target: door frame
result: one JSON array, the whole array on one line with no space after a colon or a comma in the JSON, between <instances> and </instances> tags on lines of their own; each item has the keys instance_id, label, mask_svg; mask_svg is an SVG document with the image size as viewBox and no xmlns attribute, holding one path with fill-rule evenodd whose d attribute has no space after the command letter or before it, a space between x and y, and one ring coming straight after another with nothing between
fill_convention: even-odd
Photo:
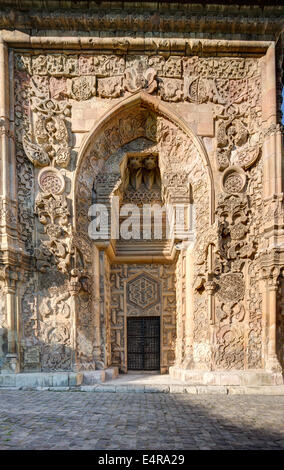
<instances>
[{"instance_id":1,"label":"door frame","mask_svg":"<svg viewBox=\"0 0 284 470\"><path fill-rule=\"evenodd\" d=\"M150 370L145 370L146 374L148 371L149 373L154 371L161 372L162 352L162 346L161 342L162 338L162 315L140 315L138 316L126 316L126 327L125 331L126 343L126 350L125 348L126 354L125 353L126 359L126 372L128 372L128 332L127 321L130 319L137 319L141 318L145 319L150 318L159 318L159 368ZM137 369L137 371L140 371L144 369L142 369ZM135 371L135 369L131 369L131 371Z\"/></svg>"}]
</instances>

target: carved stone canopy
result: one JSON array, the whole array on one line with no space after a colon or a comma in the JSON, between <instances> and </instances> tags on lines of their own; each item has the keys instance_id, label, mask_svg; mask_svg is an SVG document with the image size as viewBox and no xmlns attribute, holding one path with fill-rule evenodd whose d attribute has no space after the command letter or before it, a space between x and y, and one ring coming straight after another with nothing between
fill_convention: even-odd
<instances>
[{"instance_id":1,"label":"carved stone canopy","mask_svg":"<svg viewBox=\"0 0 284 470\"><path fill-rule=\"evenodd\" d=\"M213 219L211 199L213 190L213 177L207 153L201 141L192 130L170 107L154 97L143 92L139 92L113 106L94 127L84 141L78 155L78 164L75 177L75 212L77 233L88 233L89 220L88 215L88 208L95 202L106 204L110 208L111 196L118 195L121 202L139 204L148 203L169 204L174 207L178 204L190 205L193 198L206 198L205 206L206 216L209 224ZM162 259L173 256L174 244L173 240L185 236L184 231L170 235L170 241L167 248L161 246L157 252ZM102 242L105 248L111 244L114 258L118 252L117 243L106 238ZM186 215L188 224L191 217ZM112 230L109 225L108 235Z\"/></svg>"},{"instance_id":2,"label":"carved stone canopy","mask_svg":"<svg viewBox=\"0 0 284 470\"><path fill-rule=\"evenodd\" d=\"M184 176L192 171L193 155L197 155L200 168L206 172L209 185L210 197L213 197L213 176L209 159L204 145L188 125L169 107L156 98L141 91L123 100L118 104L112 107L91 130L82 145L78 154L78 163L75 176L75 193L77 197L77 203L75 203L75 212L77 211L79 200L92 200L92 189L94 180L101 171L106 161L111 160L119 148L136 139L145 138L157 144L163 154L159 154L159 164L162 180L165 173L165 181L169 180L166 174L170 168L175 177L175 187L181 187ZM212 222L214 217L213 213L210 209L210 215Z\"/></svg>"}]
</instances>

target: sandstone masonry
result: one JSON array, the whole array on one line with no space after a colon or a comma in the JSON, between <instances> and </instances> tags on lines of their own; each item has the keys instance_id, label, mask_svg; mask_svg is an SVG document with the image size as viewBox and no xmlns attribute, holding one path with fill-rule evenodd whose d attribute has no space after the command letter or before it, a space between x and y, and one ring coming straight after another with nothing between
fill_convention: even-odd
<instances>
[{"instance_id":1,"label":"sandstone masonry","mask_svg":"<svg viewBox=\"0 0 284 470\"><path fill-rule=\"evenodd\" d=\"M83 23L83 12L78 10L75 32L70 34L70 15L63 9L33 16L34 32L27 20L28 2L23 2L23 17L16 8L14 28L4 14L11 2L4 2L1 12L0 71L0 366L3 373L95 370L116 366L123 372L128 372L128 319L158 317L160 321L160 371L184 380L205 383L210 371L210 384L239 385L244 373L248 378L264 372L267 384L281 384L284 361L284 229L282 161L283 143L280 109L281 75L283 60L283 37L276 35L283 25L283 7L273 6L261 10L268 22L267 31L262 31L258 7L253 7L244 24L241 39L234 34L231 22L217 38L209 5L199 5L208 21L207 29L195 21L192 35L186 32L186 19L170 23L173 13L150 2L148 17L142 7L136 15L130 2L127 15L124 7L111 4L110 14L100 19L97 9L89 10ZM165 240L126 240L109 237L96 242L88 237L89 208L95 201L110 209L115 195L121 203L184 205L188 211L188 225L193 236L186 244L177 230ZM244 8L223 7L220 22L229 16L240 22ZM148 22L150 13L164 19L149 33ZM257 17L258 32L249 35L253 14ZM86 27L91 18L98 29L92 33ZM138 19L130 28L126 20L129 15ZM190 4L181 7L189 14Z\"/></svg>"}]
</instances>

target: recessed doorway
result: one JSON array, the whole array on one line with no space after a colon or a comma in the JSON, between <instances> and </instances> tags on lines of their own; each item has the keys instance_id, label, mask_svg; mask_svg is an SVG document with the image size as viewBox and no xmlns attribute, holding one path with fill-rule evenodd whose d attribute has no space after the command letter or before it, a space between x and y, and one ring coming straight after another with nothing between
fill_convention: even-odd
<instances>
[{"instance_id":1,"label":"recessed doorway","mask_svg":"<svg viewBox=\"0 0 284 470\"><path fill-rule=\"evenodd\" d=\"M127 366L128 370L143 370L147 371L156 370L160 370L160 316L156 316L152 317L143 317L127 318Z\"/></svg>"}]
</instances>

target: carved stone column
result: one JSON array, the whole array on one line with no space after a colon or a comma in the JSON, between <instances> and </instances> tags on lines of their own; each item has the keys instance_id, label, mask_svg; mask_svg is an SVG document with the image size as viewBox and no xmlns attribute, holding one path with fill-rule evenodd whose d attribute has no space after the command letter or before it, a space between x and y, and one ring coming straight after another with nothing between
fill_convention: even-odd
<instances>
[{"instance_id":1,"label":"carved stone column","mask_svg":"<svg viewBox=\"0 0 284 470\"><path fill-rule=\"evenodd\" d=\"M208 295L208 314L210 325L214 325L215 321L214 315L215 313L214 290L215 292L215 283L212 279L211 281L210 276L209 278L205 284L205 288Z\"/></svg>"},{"instance_id":2,"label":"carved stone column","mask_svg":"<svg viewBox=\"0 0 284 470\"><path fill-rule=\"evenodd\" d=\"M175 364L179 367L181 366L184 360L186 352L186 344L188 340L186 333L186 324L187 322L186 313L188 298L190 298L190 292L187 292L188 290L186 274L186 253L184 243L181 243L180 246L181 250L176 265L176 297L177 301L176 308L176 343Z\"/></svg>"},{"instance_id":3,"label":"carved stone column","mask_svg":"<svg viewBox=\"0 0 284 470\"><path fill-rule=\"evenodd\" d=\"M190 353L192 348L193 342L194 329L193 306L193 295L194 297L193 280L194 276L193 269L194 259L193 246L193 242L186 248L186 274L185 272L186 280L186 308L185 317L186 315L185 324L185 352L188 360L190 360Z\"/></svg>"},{"instance_id":4,"label":"carved stone column","mask_svg":"<svg viewBox=\"0 0 284 470\"><path fill-rule=\"evenodd\" d=\"M6 296L7 312L8 334L8 354L16 354L16 331L15 306L16 308L15 301L15 281L11 280L6 288Z\"/></svg>"},{"instance_id":5,"label":"carved stone column","mask_svg":"<svg viewBox=\"0 0 284 470\"><path fill-rule=\"evenodd\" d=\"M18 339L19 333L19 317L17 293L17 281L18 277L16 273L10 270L6 267L1 273L1 276L4 281L5 285L3 292L5 296L7 327L7 353L4 361L4 365L3 369L13 373L19 372L20 368L19 353L19 343Z\"/></svg>"},{"instance_id":6,"label":"carved stone column","mask_svg":"<svg viewBox=\"0 0 284 470\"><path fill-rule=\"evenodd\" d=\"M79 281L77 276L75 276L76 272L73 272L73 276L69 282L69 291L71 295L71 302L73 315L71 320L72 326L72 330L73 334L71 339L71 343L73 351L72 363L74 371L80 370L79 363L78 354L76 344L77 321L77 317L76 313L78 312L78 296L80 289L81 285Z\"/></svg>"},{"instance_id":7,"label":"carved stone column","mask_svg":"<svg viewBox=\"0 0 284 470\"><path fill-rule=\"evenodd\" d=\"M101 328L101 317L103 313L104 307L104 300L101 296L100 288L101 286L100 282L101 272L101 263L103 263L103 255L100 263L100 251L94 245L93 270L93 277L94 281L93 290L93 310L95 329L95 337L94 348L96 360L96 367L103 367L102 358Z\"/></svg>"},{"instance_id":8,"label":"carved stone column","mask_svg":"<svg viewBox=\"0 0 284 470\"><path fill-rule=\"evenodd\" d=\"M275 372L281 372L282 368L277 357L276 342L276 331L277 297L277 292L279 284L279 271L273 273L268 279L268 304L269 310L267 330L267 368Z\"/></svg>"},{"instance_id":9,"label":"carved stone column","mask_svg":"<svg viewBox=\"0 0 284 470\"><path fill-rule=\"evenodd\" d=\"M0 43L0 125L1 131L0 135L1 147L1 164L0 173L1 177L0 184L0 193L2 196L6 196L6 183L8 175L8 161L9 131L9 96L7 92L7 88L9 91L8 68L8 53L7 46L1 38Z\"/></svg>"},{"instance_id":10,"label":"carved stone column","mask_svg":"<svg viewBox=\"0 0 284 470\"><path fill-rule=\"evenodd\" d=\"M110 283L109 262L108 258L105 252L101 251L99 254L99 271L100 275L99 278L100 296L99 294L100 302L100 316L96 320L97 334L97 338L100 333L100 339L102 362L98 365L101 369L111 364L110 326Z\"/></svg>"},{"instance_id":11,"label":"carved stone column","mask_svg":"<svg viewBox=\"0 0 284 470\"><path fill-rule=\"evenodd\" d=\"M265 327L266 337L264 338L266 351L265 356L266 368L272 371L281 372L281 367L277 357L276 344L276 333L277 291L279 282L280 268L284 263L280 261L283 255L284 229L283 192L282 170L283 139L277 106L276 56L274 45L271 44L264 59L262 72L263 84L262 92L263 133L264 137L263 146L263 196L264 206L263 223L262 227L265 252L263 254L263 272L265 272L263 279L264 290L263 295L263 318L265 322Z\"/></svg>"},{"instance_id":12,"label":"carved stone column","mask_svg":"<svg viewBox=\"0 0 284 470\"><path fill-rule=\"evenodd\" d=\"M17 208L16 177L16 166L14 146L13 119L13 112L10 106L10 89L13 82L13 75L9 75L9 51L6 43L1 38L0 43L0 254L0 261L3 266L2 278L4 275L4 290L7 318L7 352L4 364L4 368L11 372L19 372L19 357L18 330L20 326L19 317L19 304L17 294L17 274L14 267L19 265L19 255L23 252L23 248L19 242L17 228ZM11 59L13 59L11 51L10 53Z\"/></svg>"},{"instance_id":13,"label":"carved stone column","mask_svg":"<svg viewBox=\"0 0 284 470\"><path fill-rule=\"evenodd\" d=\"M9 76L9 58L7 45L1 39L0 44L0 214L1 234L0 239L1 249L5 250L4 261L6 263L8 259L15 263L15 253L19 248L19 243L17 231L17 211L16 172L16 168L13 123L12 125L13 113L10 107L10 84L13 83L13 76Z\"/></svg>"},{"instance_id":14,"label":"carved stone column","mask_svg":"<svg viewBox=\"0 0 284 470\"><path fill-rule=\"evenodd\" d=\"M263 195L266 209L265 212L263 228L265 237L268 241L268 246L272 248L283 243L284 239L283 230L284 225L283 210L283 192L282 169L283 138L280 123L277 122L277 90L276 75L275 48L272 44L268 50L263 63L262 72L263 83L262 92L263 136L264 134L263 147Z\"/></svg>"}]
</instances>

